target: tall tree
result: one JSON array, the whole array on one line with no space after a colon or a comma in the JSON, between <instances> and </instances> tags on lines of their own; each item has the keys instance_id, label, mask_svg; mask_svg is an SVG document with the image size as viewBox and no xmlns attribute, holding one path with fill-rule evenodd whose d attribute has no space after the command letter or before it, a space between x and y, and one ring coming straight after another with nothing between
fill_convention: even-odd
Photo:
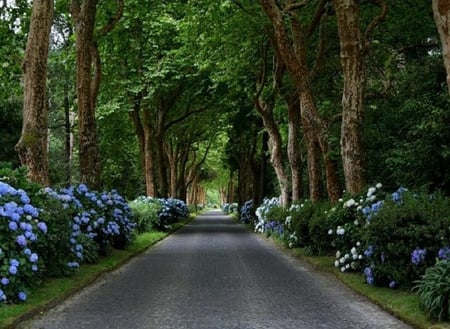
<instances>
[{"instance_id":1,"label":"tall tree","mask_svg":"<svg viewBox=\"0 0 450 329\"><path fill-rule=\"evenodd\" d=\"M297 89L299 96L302 125L307 146L310 189L310 198L316 201L320 198L319 185L319 164L317 160L321 153L323 161L329 200L337 201L340 196L340 191L335 165L330 156L331 148L329 142L328 124L318 112L314 95L311 78L317 66L310 68L308 60L308 40L320 24L326 13L326 0L322 0L317 3L313 1L288 1L281 4L274 0L260 0L260 4L272 24L276 46ZM314 12L309 19L303 15L305 6L311 5L315 6ZM317 65L323 55L322 43L319 35L319 44L316 52L318 56L315 62Z\"/></svg>"},{"instance_id":2,"label":"tall tree","mask_svg":"<svg viewBox=\"0 0 450 329\"><path fill-rule=\"evenodd\" d=\"M76 38L77 76L77 99L79 123L79 133L80 181L95 189L101 187L101 161L99 152L97 127L95 115L96 103L102 75L100 59L97 42L99 37L110 32L122 16L124 3L123 0L117 0L117 9L115 14L104 27L99 30L98 35L95 35L96 17L98 0L71 0L71 12L74 21Z\"/></svg>"},{"instance_id":3,"label":"tall tree","mask_svg":"<svg viewBox=\"0 0 450 329\"><path fill-rule=\"evenodd\" d=\"M282 206L287 206L290 200L289 195L289 182L283 159L283 143L280 131L274 117L274 110L279 89L277 84L281 79L283 72L283 64L277 57L274 61L274 68L268 66L268 44L261 49L261 67L257 77L256 93L254 97L254 101L256 110L261 117L265 128L269 136L268 143L270 155L270 161L276 174L280 191L280 202ZM268 96L264 97L263 92L266 87L267 90L268 72L273 72L273 89L267 92Z\"/></svg>"},{"instance_id":4,"label":"tall tree","mask_svg":"<svg viewBox=\"0 0 450 329\"><path fill-rule=\"evenodd\" d=\"M450 94L450 1L446 0L432 0L432 4L434 20L438 31L442 46L442 52L444 63L446 69L447 75L447 82L449 94Z\"/></svg>"},{"instance_id":5,"label":"tall tree","mask_svg":"<svg viewBox=\"0 0 450 329\"><path fill-rule=\"evenodd\" d=\"M368 26L364 38L361 34L359 11L359 1L355 0L334 0L334 4L336 15L340 44L340 55L344 81L342 101L341 146L341 151L346 190L351 193L357 193L362 191L366 184L366 172L365 155L362 130L364 106L364 93L366 81L365 57L368 51L371 33L376 26L385 16L387 12L387 6L384 1L378 0L373 1L382 7L380 15L375 17Z\"/></svg>"},{"instance_id":6,"label":"tall tree","mask_svg":"<svg viewBox=\"0 0 450 329\"><path fill-rule=\"evenodd\" d=\"M48 141L48 109L46 93L47 70L47 66L49 46L49 37L53 19L53 1L47 0L35 0L33 3L30 29L24 59L22 65L24 80L24 92L23 123L21 136L16 146L16 149L18 153L22 164L28 168L28 173L29 177L32 181L46 185L49 185L48 160L48 149L47 145Z\"/></svg>"}]
</instances>

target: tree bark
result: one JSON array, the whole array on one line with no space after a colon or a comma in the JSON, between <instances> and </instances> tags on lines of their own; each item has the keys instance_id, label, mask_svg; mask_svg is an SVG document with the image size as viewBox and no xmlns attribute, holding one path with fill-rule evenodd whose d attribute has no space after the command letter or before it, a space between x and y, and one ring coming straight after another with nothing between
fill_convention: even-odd
<instances>
[{"instance_id":1,"label":"tree bark","mask_svg":"<svg viewBox=\"0 0 450 329\"><path fill-rule=\"evenodd\" d=\"M294 101L288 101L288 145L287 149L288 157L291 171L292 199L292 203L300 200L302 196L302 166L301 159L300 136L300 123L301 119L299 110L298 97L296 97Z\"/></svg>"},{"instance_id":2,"label":"tree bark","mask_svg":"<svg viewBox=\"0 0 450 329\"><path fill-rule=\"evenodd\" d=\"M442 52L444 64L446 70L447 76L447 81L448 91L450 95L450 1L446 0L432 0L432 4L434 20L438 31L442 46Z\"/></svg>"},{"instance_id":3,"label":"tree bark","mask_svg":"<svg viewBox=\"0 0 450 329\"><path fill-rule=\"evenodd\" d=\"M144 172L147 196L153 197L157 197L157 189L155 181L155 164L154 166L155 159L153 149L154 142L153 141L154 135L151 122L151 114L149 110L143 110L144 119L144 123L143 127L144 135Z\"/></svg>"},{"instance_id":4,"label":"tree bark","mask_svg":"<svg viewBox=\"0 0 450 329\"><path fill-rule=\"evenodd\" d=\"M325 164L328 194L329 199L333 202L338 201L340 189L336 179L337 175L333 172L334 168L330 163L328 139L328 126L318 112L315 103L310 79L310 75L307 58L307 39L315 28L319 23L325 11L325 1L320 1L315 14L313 18L308 26L302 26L299 20L290 11L298 9L295 2L290 5L285 7L284 11L289 14L291 37L286 26L282 11L277 2L273 0L260 0L261 6L272 24L277 48L296 87L300 98L300 108L304 132L308 137L317 141L320 146L322 154L322 158ZM309 148L317 144L312 140L308 140L307 147L309 172L310 174L316 170L317 166L315 166L314 161L316 154L316 150ZM315 183L315 178L310 177L310 195L313 196L317 195L318 186L314 186L314 191L311 190L311 183Z\"/></svg>"},{"instance_id":5,"label":"tree bark","mask_svg":"<svg viewBox=\"0 0 450 329\"><path fill-rule=\"evenodd\" d=\"M46 88L47 74L47 66L49 47L49 37L53 19L54 4L53 0L35 0L33 3L29 34L24 59L22 64L24 83L24 98L22 131L21 136L16 146L17 151L22 164L27 167L29 179L34 182L45 185L49 185L48 158L48 109Z\"/></svg>"},{"instance_id":6,"label":"tree bark","mask_svg":"<svg viewBox=\"0 0 450 329\"><path fill-rule=\"evenodd\" d=\"M77 67L76 71L77 79L77 99L79 122L79 136L80 181L85 184L94 189L100 189L101 185L101 162L98 139L98 133L95 115L96 103L102 76L101 63L96 38L94 34L96 19L96 15L98 0L71 0L71 13L74 21L76 38L76 51ZM123 0L117 0L117 9L115 14L104 27L100 29L99 36L104 35L111 31L114 26L120 19L123 13Z\"/></svg>"},{"instance_id":7,"label":"tree bark","mask_svg":"<svg viewBox=\"0 0 450 329\"><path fill-rule=\"evenodd\" d=\"M101 166L98 142L98 137L95 112L96 93L98 89L96 85L100 78L98 75L101 71L93 71L95 56L93 53L94 47L94 34L95 20L97 5L97 0L86 0L81 3L77 0L72 0L71 9L75 25L76 43L76 54L77 66L76 70L77 82L77 100L79 123L79 150L80 172L80 181L86 184L91 188L96 189L100 188L101 182Z\"/></svg>"}]
</instances>

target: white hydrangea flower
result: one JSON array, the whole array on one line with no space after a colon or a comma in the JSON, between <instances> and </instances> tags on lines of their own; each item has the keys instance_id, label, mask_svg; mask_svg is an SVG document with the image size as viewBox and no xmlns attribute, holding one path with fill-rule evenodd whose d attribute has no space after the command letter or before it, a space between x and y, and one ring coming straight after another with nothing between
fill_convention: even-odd
<instances>
[{"instance_id":1,"label":"white hydrangea flower","mask_svg":"<svg viewBox=\"0 0 450 329\"><path fill-rule=\"evenodd\" d=\"M338 250L336 253L336 257L337 259L341 257L341 252Z\"/></svg>"},{"instance_id":2,"label":"white hydrangea flower","mask_svg":"<svg viewBox=\"0 0 450 329\"><path fill-rule=\"evenodd\" d=\"M371 187L368 189L367 196L368 197L370 198L376 191L376 188L375 187Z\"/></svg>"},{"instance_id":3,"label":"white hydrangea flower","mask_svg":"<svg viewBox=\"0 0 450 329\"><path fill-rule=\"evenodd\" d=\"M377 189L381 189L383 185L381 183L377 183L376 186Z\"/></svg>"},{"instance_id":4,"label":"white hydrangea flower","mask_svg":"<svg viewBox=\"0 0 450 329\"><path fill-rule=\"evenodd\" d=\"M339 267L340 265L339 261L337 259L334 264L336 266L334 267Z\"/></svg>"},{"instance_id":5,"label":"white hydrangea flower","mask_svg":"<svg viewBox=\"0 0 450 329\"><path fill-rule=\"evenodd\" d=\"M357 251L355 247L354 246L351 250L351 253L352 255L357 254Z\"/></svg>"},{"instance_id":6,"label":"white hydrangea flower","mask_svg":"<svg viewBox=\"0 0 450 329\"><path fill-rule=\"evenodd\" d=\"M341 272L345 272L346 269L344 265L342 268L341 266Z\"/></svg>"},{"instance_id":7,"label":"white hydrangea flower","mask_svg":"<svg viewBox=\"0 0 450 329\"><path fill-rule=\"evenodd\" d=\"M349 200L344 203L344 207L350 208L351 207L355 205L356 205L356 201L353 199L351 199Z\"/></svg>"},{"instance_id":8,"label":"white hydrangea flower","mask_svg":"<svg viewBox=\"0 0 450 329\"><path fill-rule=\"evenodd\" d=\"M333 229L329 229L328 231L328 235L332 235L333 233Z\"/></svg>"}]
</instances>

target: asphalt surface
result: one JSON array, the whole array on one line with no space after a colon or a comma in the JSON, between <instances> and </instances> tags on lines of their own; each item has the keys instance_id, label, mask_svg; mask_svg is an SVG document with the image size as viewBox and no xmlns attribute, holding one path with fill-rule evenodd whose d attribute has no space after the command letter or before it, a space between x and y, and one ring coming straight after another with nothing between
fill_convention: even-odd
<instances>
[{"instance_id":1,"label":"asphalt surface","mask_svg":"<svg viewBox=\"0 0 450 329\"><path fill-rule=\"evenodd\" d=\"M404 329L411 328L348 289L329 274L317 273L307 265L285 253L265 238L250 232L243 226L232 222L230 218L219 212L208 212L195 220L116 271L107 274L94 284L42 316L22 324L17 328L73 329L77 328L172 329L288 329L349 329L354 328L376 329Z\"/></svg>"}]
</instances>

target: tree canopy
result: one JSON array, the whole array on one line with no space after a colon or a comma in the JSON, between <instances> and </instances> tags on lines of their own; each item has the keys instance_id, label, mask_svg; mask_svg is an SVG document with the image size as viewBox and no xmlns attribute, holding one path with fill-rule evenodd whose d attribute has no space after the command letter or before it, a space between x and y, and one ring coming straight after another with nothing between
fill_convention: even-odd
<instances>
[{"instance_id":1,"label":"tree canopy","mask_svg":"<svg viewBox=\"0 0 450 329\"><path fill-rule=\"evenodd\" d=\"M276 1L268 0L180 1L130 0L110 2L67 0L56 2L47 59L46 103L48 107L47 151L39 153L48 159L49 185L62 186L79 181L92 184L96 188L117 189L130 198L143 194L159 197L176 197L193 203L261 201L265 196L284 195L285 204L303 198L336 200L344 189L357 193L369 184L379 182L389 187L403 186L450 192L450 97L447 73L448 34L443 36L450 9L436 1L430 3L416 0L370 1ZM0 1L0 140L0 160L18 166L21 162L14 148L21 136L22 110L26 106L22 81L22 63L26 53L26 41L31 37L32 8L28 1ZM84 30L89 22L91 31Z\"/></svg>"}]
</instances>

